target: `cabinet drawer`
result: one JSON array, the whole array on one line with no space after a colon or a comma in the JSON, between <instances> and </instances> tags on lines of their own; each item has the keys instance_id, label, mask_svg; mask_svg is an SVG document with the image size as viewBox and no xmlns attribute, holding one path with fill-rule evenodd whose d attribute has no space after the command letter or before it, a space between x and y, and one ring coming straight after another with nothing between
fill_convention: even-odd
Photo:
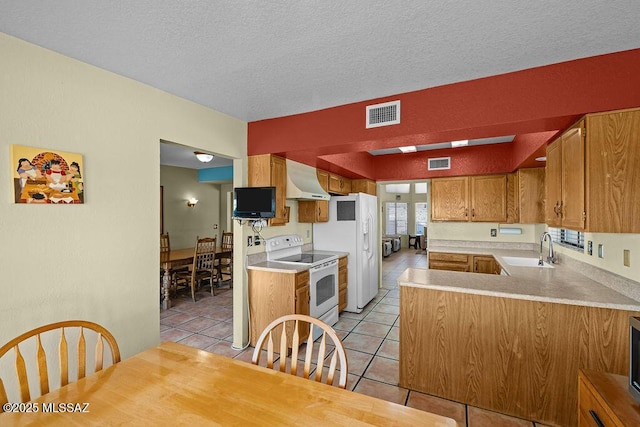
<instances>
[{"instance_id":1,"label":"cabinet drawer","mask_svg":"<svg viewBox=\"0 0 640 427\"><path fill-rule=\"evenodd\" d=\"M445 253L433 252L429 252L429 261L440 261L456 263L468 263L469 259L467 254Z\"/></svg>"},{"instance_id":2,"label":"cabinet drawer","mask_svg":"<svg viewBox=\"0 0 640 427\"><path fill-rule=\"evenodd\" d=\"M296 274L296 289L297 289L304 286L309 284L309 274L308 270L303 272L299 273Z\"/></svg>"},{"instance_id":3,"label":"cabinet drawer","mask_svg":"<svg viewBox=\"0 0 640 427\"><path fill-rule=\"evenodd\" d=\"M469 272L470 270L468 263L456 263L437 261L433 261L435 262L429 261L429 269L436 270L446 270L450 271Z\"/></svg>"},{"instance_id":4,"label":"cabinet drawer","mask_svg":"<svg viewBox=\"0 0 640 427\"><path fill-rule=\"evenodd\" d=\"M580 427L588 426L601 427L596 421L596 417L605 427L622 426L623 425L614 421L608 414L604 408L586 385L582 379L579 380L579 411Z\"/></svg>"}]
</instances>

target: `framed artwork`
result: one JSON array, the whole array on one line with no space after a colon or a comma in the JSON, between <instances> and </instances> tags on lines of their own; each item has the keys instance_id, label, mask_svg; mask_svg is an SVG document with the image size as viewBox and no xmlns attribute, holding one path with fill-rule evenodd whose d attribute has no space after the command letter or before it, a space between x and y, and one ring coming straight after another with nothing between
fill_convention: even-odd
<instances>
[{"instance_id":1,"label":"framed artwork","mask_svg":"<svg viewBox=\"0 0 640 427\"><path fill-rule=\"evenodd\" d=\"M48 149L17 145L11 145L11 153L10 157L14 191L15 203L40 204L84 204L85 194L83 158L81 154L57 151L52 151Z\"/></svg>"}]
</instances>

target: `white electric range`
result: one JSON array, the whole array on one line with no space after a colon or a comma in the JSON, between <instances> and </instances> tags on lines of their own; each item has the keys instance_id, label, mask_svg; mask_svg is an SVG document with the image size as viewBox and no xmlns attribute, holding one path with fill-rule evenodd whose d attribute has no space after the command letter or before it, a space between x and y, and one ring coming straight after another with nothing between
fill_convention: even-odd
<instances>
[{"instance_id":1,"label":"white electric range","mask_svg":"<svg viewBox=\"0 0 640 427\"><path fill-rule=\"evenodd\" d=\"M338 258L336 254L324 251L301 251L304 244L302 236L296 235L282 235L265 240L267 257L267 261L274 261L292 264L309 266L310 298L310 316L321 320L332 327L338 320ZM313 337L314 341L318 337L321 331L317 330Z\"/></svg>"}]
</instances>

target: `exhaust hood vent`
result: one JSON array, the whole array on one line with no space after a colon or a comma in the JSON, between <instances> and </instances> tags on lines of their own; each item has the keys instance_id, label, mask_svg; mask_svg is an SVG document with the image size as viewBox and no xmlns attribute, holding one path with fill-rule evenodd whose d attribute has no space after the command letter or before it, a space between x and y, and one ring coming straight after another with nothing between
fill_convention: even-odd
<instances>
[{"instance_id":1,"label":"exhaust hood vent","mask_svg":"<svg viewBox=\"0 0 640 427\"><path fill-rule=\"evenodd\" d=\"M390 102L366 106L366 128L370 128L400 124L400 100Z\"/></svg>"},{"instance_id":2,"label":"exhaust hood vent","mask_svg":"<svg viewBox=\"0 0 640 427\"><path fill-rule=\"evenodd\" d=\"M321 186L317 178L316 169L306 165L286 159L287 176L286 199L318 200L329 200L330 196Z\"/></svg>"},{"instance_id":3,"label":"exhaust hood vent","mask_svg":"<svg viewBox=\"0 0 640 427\"><path fill-rule=\"evenodd\" d=\"M442 157L440 158L428 158L428 170L446 170L451 168L451 166L450 162L451 158L449 157Z\"/></svg>"}]
</instances>

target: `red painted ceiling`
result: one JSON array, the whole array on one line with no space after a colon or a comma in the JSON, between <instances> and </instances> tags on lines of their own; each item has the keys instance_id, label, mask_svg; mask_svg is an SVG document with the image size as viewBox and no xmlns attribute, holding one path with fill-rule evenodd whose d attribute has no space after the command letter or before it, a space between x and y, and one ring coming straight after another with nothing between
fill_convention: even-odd
<instances>
[{"instance_id":1,"label":"red painted ceiling","mask_svg":"<svg viewBox=\"0 0 640 427\"><path fill-rule=\"evenodd\" d=\"M518 168L542 166L535 158L544 154L546 144L584 114L640 106L640 48L452 84L307 113L248 123L248 155L272 153L313 166L354 178L363 177L376 180L406 180L444 176L510 172ZM377 149L411 145L418 145L464 139L477 139L516 134L512 143L379 156L371 156L367 151ZM365 129L365 106L393 100L401 100L401 123L397 125ZM445 171L427 171L426 158L451 156L452 169Z\"/></svg>"}]
</instances>

